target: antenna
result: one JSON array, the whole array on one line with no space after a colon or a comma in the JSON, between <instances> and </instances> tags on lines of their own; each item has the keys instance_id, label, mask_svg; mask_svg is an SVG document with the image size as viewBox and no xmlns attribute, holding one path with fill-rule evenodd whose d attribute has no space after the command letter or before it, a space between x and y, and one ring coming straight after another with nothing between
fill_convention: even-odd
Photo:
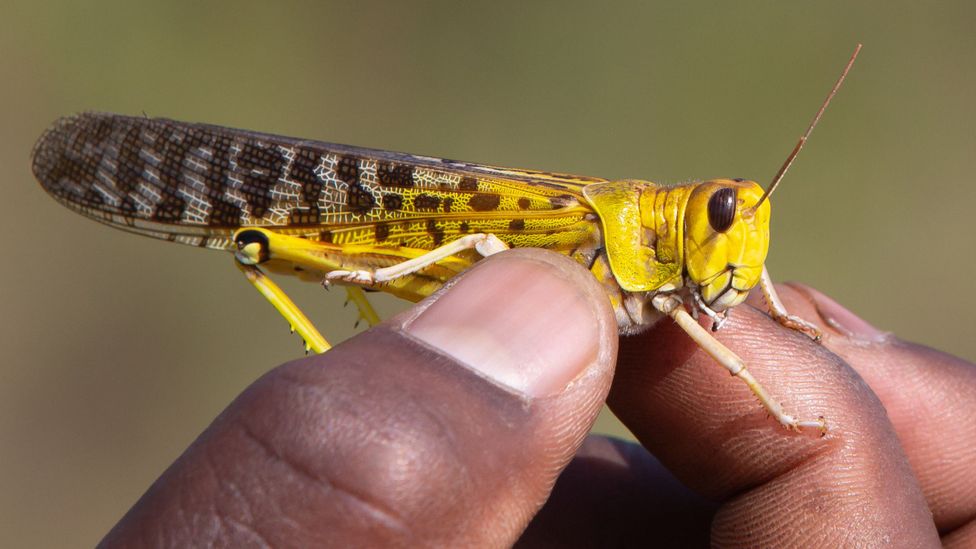
<instances>
[{"instance_id":1,"label":"antenna","mask_svg":"<svg viewBox=\"0 0 976 549\"><path fill-rule=\"evenodd\" d=\"M782 166L774 177L771 183L757 203L751 208L755 211L773 192L781 181L821 118L830 102L836 94L841 86L854 63L862 47L862 43L857 45L851 57L839 78L828 95L805 132L801 137L792 151Z\"/></svg>"}]
</instances>

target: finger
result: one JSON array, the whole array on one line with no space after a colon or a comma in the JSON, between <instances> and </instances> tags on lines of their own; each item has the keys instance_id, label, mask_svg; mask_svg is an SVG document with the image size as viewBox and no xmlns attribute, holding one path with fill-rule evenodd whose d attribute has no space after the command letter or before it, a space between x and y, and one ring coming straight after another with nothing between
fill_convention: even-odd
<instances>
[{"instance_id":1,"label":"finger","mask_svg":"<svg viewBox=\"0 0 976 549\"><path fill-rule=\"evenodd\" d=\"M785 304L793 313L824 326L824 345L845 359L868 383L884 405L916 474L940 532L949 532L976 518L976 477L972 473L976 464L976 424L971 420L976 413L976 367L971 363L926 347L898 339L895 335L878 330L828 297L807 286L792 284L778 287Z\"/></svg>"},{"instance_id":2,"label":"finger","mask_svg":"<svg viewBox=\"0 0 976 549\"><path fill-rule=\"evenodd\" d=\"M556 478L582 441L598 413L609 386L616 352L616 328L606 295L590 274L567 258L546 252L517 250L492 256L459 278L450 288L401 316L344 343L325 354L289 363L272 371L246 390L150 489L107 537L106 543L163 542L170 545L371 546L387 545L478 546L511 545L545 500Z\"/></svg>"},{"instance_id":3,"label":"finger","mask_svg":"<svg viewBox=\"0 0 976 549\"><path fill-rule=\"evenodd\" d=\"M689 490L639 444L591 434L561 475L549 499L519 540L518 547L597 547L608 546L700 547L708 545L708 527L716 506Z\"/></svg>"},{"instance_id":4,"label":"finger","mask_svg":"<svg viewBox=\"0 0 976 549\"><path fill-rule=\"evenodd\" d=\"M661 322L646 334L622 340L617 373L609 400L612 409L655 456L689 487L721 504L712 525L713 544L740 546L847 546L872 543L886 535L908 546L923 546L939 542L925 502L883 407L865 383L836 355L802 335L783 328L764 313L749 307L738 307L717 338L742 357L753 374L788 411L802 417L826 416L832 431L823 438L787 432L767 417L744 385L724 372L671 322Z\"/></svg>"}]
</instances>

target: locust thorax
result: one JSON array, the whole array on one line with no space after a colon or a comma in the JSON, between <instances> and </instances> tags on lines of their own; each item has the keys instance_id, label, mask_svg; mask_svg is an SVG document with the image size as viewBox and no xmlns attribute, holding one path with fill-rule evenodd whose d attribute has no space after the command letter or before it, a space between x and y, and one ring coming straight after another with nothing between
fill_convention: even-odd
<instances>
[{"instance_id":1,"label":"locust thorax","mask_svg":"<svg viewBox=\"0 0 976 549\"><path fill-rule=\"evenodd\" d=\"M715 312L721 312L744 301L750 290L759 283L768 248L770 207L767 199L757 206L764 190L754 181L721 179L699 183L691 193L685 212L684 247L686 286L697 288L705 305Z\"/></svg>"}]
</instances>

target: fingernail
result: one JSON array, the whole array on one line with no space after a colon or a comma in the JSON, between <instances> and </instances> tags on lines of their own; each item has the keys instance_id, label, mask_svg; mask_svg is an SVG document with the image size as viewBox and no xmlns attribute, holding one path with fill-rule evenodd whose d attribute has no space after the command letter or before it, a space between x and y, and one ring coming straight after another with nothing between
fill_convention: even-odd
<instances>
[{"instance_id":1,"label":"fingernail","mask_svg":"<svg viewBox=\"0 0 976 549\"><path fill-rule=\"evenodd\" d=\"M810 287L796 285L797 289L805 293L811 300L824 323L845 336L868 340L879 340L884 338L888 333L878 329L850 311L829 297Z\"/></svg>"},{"instance_id":2,"label":"fingernail","mask_svg":"<svg viewBox=\"0 0 976 549\"><path fill-rule=\"evenodd\" d=\"M508 252L502 256L496 256L466 274L417 317L404 326L405 331L463 362L498 383L531 397L546 396L560 392L598 358L601 344L601 322L606 322L608 308L606 297L573 280L574 273L544 261L521 257Z\"/></svg>"}]
</instances>

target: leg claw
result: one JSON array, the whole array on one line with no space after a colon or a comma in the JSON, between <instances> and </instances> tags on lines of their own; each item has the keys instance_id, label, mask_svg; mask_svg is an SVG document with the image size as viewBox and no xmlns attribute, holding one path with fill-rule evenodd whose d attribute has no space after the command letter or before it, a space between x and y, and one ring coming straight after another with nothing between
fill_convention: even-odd
<instances>
[{"instance_id":1,"label":"leg claw","mask_svg":"<svg viewBox=\"0 0 976 549\"><path fill-rule=\"evenodd\" d=\"M776 320L785 327L805 334L815 341L822 342L822 333L819 327L795 315L791 315L777 316Z\"/></svg>"}]
</instances>

